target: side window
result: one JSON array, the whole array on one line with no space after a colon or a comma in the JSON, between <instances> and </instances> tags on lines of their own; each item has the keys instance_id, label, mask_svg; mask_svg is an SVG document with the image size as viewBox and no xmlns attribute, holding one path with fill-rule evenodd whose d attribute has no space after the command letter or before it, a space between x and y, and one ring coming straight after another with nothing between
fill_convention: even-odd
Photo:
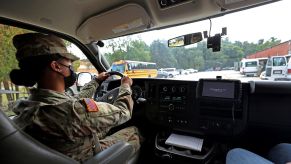
<instances>
[{"instance_id":1,"label":"side window","mask_svg":"<svg viewBox=\"0 0 291 164\"><path fill-rule=\"evenodd\" d=\"M132 69L131 64L127 64L128 70L131 71Z\"/></svg>"},{"instance_id":2,"label":"side window","mask_svg":"<svg viewBox=\"0 0 291 164\"><path fill-rule=\"evenodd\" d=\"M15 35L33 32L28 30L10 26L6 25L0 24L0 81L0 109L2 110L9 116L15 115L12 110L12 108L17 100L21 99L25 99L29 97L29 92L30 88L28 87L15 85L11 82L9 74L14 69L19 69L18 65L18 61L16 59L16 50L12 42L12 40ZM78 47L68 41L64 40L67 50L71 53L80 58L80 60L73 62L73 67L75 72L89 72L97 75L97 71ZM78 92L76 85L70 88L71 94L77 94Z\"/></svg>"},{"instance_id":3,"label":"side window","mask_svg":"<svg viewBox=\"0 0 291 164\"><path fill-rule=\"evenodd\" d=\"M286 59L287 63L291 62L290 61L290 56L287 56Z\"/></svg>"},{"instance_id":4,"label":"side window","mask_svg":"<svg viewBox=\"0 0 291 164\"><path fill-rule=\"evenodd\" d=\"M24 99L28 97L29 95L29 88L15 85L11 82L9 74L10 74L11 70L16 69L18 69L18 61L17 61L15 56L16 50L13 45L12 40L12 39L15 35L25 33L30 31L23 29L10 26L6 25L0 24L0 77L0 109L4 111L8 116L10 116L14 115L14 114L11 109L17 99Z\"/></svg>"},{"instance_id":5,"label":"side window","mask_svg":"<svg viewBox=\"0 0 291 164\"><path fill-rule=\"evenodd\" d=\"M273 60L273 66L286 66L286 61L284 57L274 57Z\"/></svg>"},{"instance_id":6,"label":"side window","mask_svg":"<svg viewBox=\"0 0 291 164\"><path fill-rule=\"evenodd\" d=\"M76 45L68 41L64 40L67 46L67 50L71 53L80 58L80 60L75 61L71 64L73 64L74 71L79 75L79 73L85 72L89 72L91 74L80 74L86 76L81 76L79 77L77 82L72 86L66 89L67 94L74 96L78 94L83 86L88 82L89 82L91 78L93 75L97 75L98 73L97 69L96 69L83 53ZM92 74L91 75L91 76L88 75Z\"/></svg>"}]
</instances>

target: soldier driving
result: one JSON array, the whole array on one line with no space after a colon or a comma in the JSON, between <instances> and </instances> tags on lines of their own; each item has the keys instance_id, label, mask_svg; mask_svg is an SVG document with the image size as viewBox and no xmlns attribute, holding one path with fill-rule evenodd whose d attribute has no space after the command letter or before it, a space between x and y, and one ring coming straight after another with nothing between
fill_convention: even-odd
<instances>
[{"instance_id":1,"label":"soldier driving","mask_svg":"<svg viewBox=\"0 0 291 164\"><path fill-rule=\"evenodd\" d=\"M13 109L18 115L14 120L17 125L33 137L44 144L80 162L87 160L97 153L116 143L121 140L129 143L133 145L136 152L140 146L140 140L137 128L133 127L129 127L121 130L109 136L106 135L110 129L127 121L131 118L133 106L133 101L131 97L131 90L132 80L128 77L122 78L118 97L113 105L107 103L97 102L91 99L98 86L109 76L104 72L83 87L78 97L73 97L66 94L65 89L73 85L76 80L76 75L72 68L72 62L79 59L77 57L69 53L61 39L53 35L49 35L38 33L28 33L26 34L16 35L13 39L13 43L17 50L16 57L19 63L19 69L12 70L10 74L11 81L15 84L24 86L31 87L37 84L37 88L30 89L31 94L27 100L19 100Z\"/></svg>"}]
</instances>

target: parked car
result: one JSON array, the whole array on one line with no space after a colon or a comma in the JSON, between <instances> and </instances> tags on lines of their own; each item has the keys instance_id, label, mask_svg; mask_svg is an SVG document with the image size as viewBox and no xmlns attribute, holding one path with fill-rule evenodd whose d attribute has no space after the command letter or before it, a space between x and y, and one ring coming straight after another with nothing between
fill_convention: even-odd
<instances>
[{"instance_id":1,"label":"parked car","mask_svg":"<svg viewBox=\"0 0 291 164\"><path fill-rule=\"evenodd\" d=\"M188 70L182 70L182 74L185 75L191 74L190 73L190 71Z\"/></svg>"},{"instance_id":2,"label":"parked car","mask_svg":"<svg viewBox=\"0 0 291 164\"><path fill-rule=\"evenodd\" d=\"M191 69L185 69L191 73L197 73L198 71L198 70L190 68Z\"/></svg>"},{"instance_id":3,"label":"parked car","mask_svg":"<svg viewBox=\"0 0 291 164\"><path fill-rule=\"evenodd\" d=\"M225 67L223 68L221 69L223 70L234 70L234 67Z\"/></svg>"},{"instance_id":4,"label":"parked car","mask_svg":"<svg viewBox=\"0 0 291 164\"><path fill-rule=\"evenodd\" d=\"M177 68L162 68L158 70L160 71L164 71L168 73L168 77L171 78L176 77L174 76L179 75L179 72L175 69Z\"/></svg>"},{"instance_id":5,"label":"parked car","mask_svg":"<svg viewBox=\"0 0 291 164\"><path fill-rule=\"evenodd\" d=\"M157 78L168 78L169 77L169 73L165 71L158 71Z\"/></svg>"},{"instance_id":6,"label":"parked car","mask_svg":"<svg viewBox=\"0 0 291 164\"><path fill-rule=\"evenodd\" d=\"M291 55L290 54L286 56L288 57L286 57L288 61L287 68L287 80L290 81L291 81Z\"/></svg>"}]
</instances>

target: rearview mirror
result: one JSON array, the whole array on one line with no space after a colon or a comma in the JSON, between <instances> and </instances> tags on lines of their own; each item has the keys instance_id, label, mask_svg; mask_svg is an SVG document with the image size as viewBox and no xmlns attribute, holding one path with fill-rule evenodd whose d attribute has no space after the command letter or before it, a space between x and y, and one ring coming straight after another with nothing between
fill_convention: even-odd
<instances>
[{"instance_id":1,"label":"rearview mirror","mask_svg":"<svg viewBox=\"0 0 291 164\"><path fill-rule=\"evenodd\" d=\"M168 47L177 47L184 46L192 44L194 44L201 41L202 39L202 33L200 32L196 32L198 33L194 33L185 35L170 39L169 41L168 39Z\"/></svg>"}]
</instances>

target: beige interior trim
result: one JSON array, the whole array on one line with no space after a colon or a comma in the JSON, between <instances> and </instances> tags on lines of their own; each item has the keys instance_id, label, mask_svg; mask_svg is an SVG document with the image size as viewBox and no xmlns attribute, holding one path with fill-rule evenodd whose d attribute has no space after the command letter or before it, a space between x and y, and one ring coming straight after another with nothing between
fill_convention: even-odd
<instances>
[{"instance_id":1,"label":"beige interior trim","mask_svg":"<svg viewBox=\"0 0 291 164\"><path fill-rule=\"evenodd\" d=\"M151 27L151 20L148 14L144 8L137 4L128 4L106 12L99 15L93 16L88 19L83 23L80 26L77 30L77 36L89 44L91 41L102 40L100 39L111 38L117 36L124 35L129 33L138 32Z\"/></svg>"},{"instance_id":2,"label":"beige interior trim","mask_svg":"<svg viewBox=\"0 0 291 164\"><path fill-rule=\"evenodd\" d=\"M273 0L216 0L217 5L222 8L225 9L230 9L228 10L235 9L236 9L244 7L252 6L252 5L261 3L271 1Z\"/></svg>"}]
</instances>

